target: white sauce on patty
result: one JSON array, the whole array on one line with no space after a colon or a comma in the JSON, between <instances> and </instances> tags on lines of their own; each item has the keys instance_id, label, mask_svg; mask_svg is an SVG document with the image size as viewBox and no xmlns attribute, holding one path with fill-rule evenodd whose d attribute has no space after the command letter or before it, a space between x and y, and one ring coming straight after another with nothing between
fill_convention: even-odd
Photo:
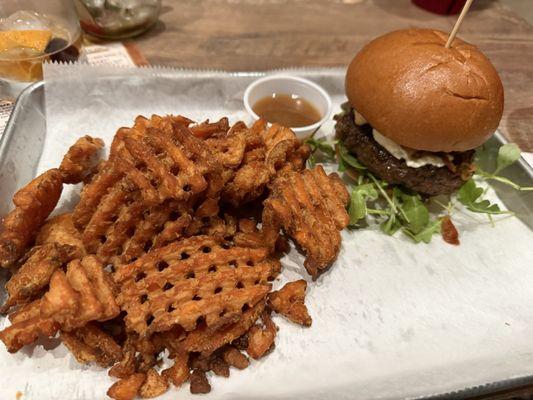
<instances>
[{"instance_id":1,"label":"white sauce on patty","mask_svg":"<svg viewBox=\"0 0 533 400\"><path fill-rule=\"evenodd\" d=\"M416 151L411 149L406 148L396 143L378 132L377 130L373 129L373 136L376 141L397 159L403 159L410 168L418 168L427 165L432 165L437 167L441 167L445 166L443 160L439 157L428 152L422 152L423 155L415 158L413 155Z\"/></svg>"},{"instance_id":2,"label":"white sauce on patty","mask_svg":"<svg viewBox=\"0 0 533 400\"><path fill-rule=\"evenodd\" d=\"M402 146L396 143L378 132L377 130L373 129L373 138L392 155L396 158L405 160L408 167L417 168L427 165L432 165L438 167L443 167L445 164L441 158L428 152L422 152L423 155L415 158L413 155L416 151ZM367 124L368 122L365 117L354 109L354 121L356 125L361 126Z\"/></svg>"}]
</instances>

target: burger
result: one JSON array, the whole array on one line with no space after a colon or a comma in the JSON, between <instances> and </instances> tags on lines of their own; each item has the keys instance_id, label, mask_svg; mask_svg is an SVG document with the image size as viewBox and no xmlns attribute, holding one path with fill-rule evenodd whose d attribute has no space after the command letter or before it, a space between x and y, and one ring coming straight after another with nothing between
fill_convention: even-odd
<instances>
[{"instance_id":1,"label":"burger","mask_svg":"<svg viewBox=\"0 0 533 400\"><path fill-rule=\"evenodd\" d=\"M372 173L386 182L399 185L421 194L430 196L453 193L474 173L473 161L476 148L484 143L496 130L502 115L504 99L503 88L499 75L489 60L477 47L457 38L453 42L450 48L444 47L449 35L440 31L428 29L409 29L391 32L370 42L358 53L348 67L345 83L345 88L348 102L342 105L342 113L336 116L336 136L355 157Z\"/></svg>"}]
</instances>

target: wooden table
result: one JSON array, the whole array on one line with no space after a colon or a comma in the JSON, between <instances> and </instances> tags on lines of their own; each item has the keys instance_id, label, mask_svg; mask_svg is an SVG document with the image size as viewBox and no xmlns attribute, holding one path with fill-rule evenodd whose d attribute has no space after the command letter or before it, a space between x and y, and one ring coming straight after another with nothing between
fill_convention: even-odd
<instances>
[{"instance_id":1,"label":"wooden table","mask_svg":"<svg viewBox=\"0 0 533 400\"><path fill-rule=\"evenodd\" d=\"M191 68L237 70L263 70L293 66L345 66L362 46L372 38L395 29L411 27L429 27L450 31L456 17L445 17L432 14L411 5L410 0L163 0L163 11L159 22L151 31L135 41L150 63ZM533 152L533 27L498 1L488 0L477 0L459 33L461 37L479 46L492 61L500 73L505 87L506 100L504 116L501 125L502 132L525 151Z\"/></svg>"}]
</instances>

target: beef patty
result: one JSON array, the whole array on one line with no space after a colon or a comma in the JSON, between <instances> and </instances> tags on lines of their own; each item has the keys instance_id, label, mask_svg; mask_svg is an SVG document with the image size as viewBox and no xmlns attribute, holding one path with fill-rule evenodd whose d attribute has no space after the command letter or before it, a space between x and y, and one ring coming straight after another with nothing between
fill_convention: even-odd
<instances>
[{"instance_id":1,"label":"beef patty","mask_svg":"<svg viewBox=\"0 0 533 400\"><path fill-rule=\"evenodd\" d=\"M474 150L449 153L454 157L449 166L439 167L428 165L417 168L408 167L404 160L397 159L378 143L375 140L372 134L373 128L369 123L362 126L357 126L354 121L354 112L348 102L342 105L343 112L334 117L337 122L335 126L337 138L343 141L348 150L354 154L360 162L368 168L370 172L389 183L401 185L418 193L433 196L441 194L450 194L456 191L473 173L472 165Z\"/></svg>"}]
</instances>

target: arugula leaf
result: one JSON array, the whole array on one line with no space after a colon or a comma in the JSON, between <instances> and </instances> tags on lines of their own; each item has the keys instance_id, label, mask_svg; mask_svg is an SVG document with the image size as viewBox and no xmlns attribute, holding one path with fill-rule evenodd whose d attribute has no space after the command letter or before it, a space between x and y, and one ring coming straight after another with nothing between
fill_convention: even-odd
<instances>
[{"instance_id":1,"label":"arugula leaf","mask_svg":"<svg viewBox=\"0 0 533 400\"><path fill-rule=\"evenodd\" d=\"M442 234L442 215L438 213L430 214L428 207L419 194L406 191L399 187L377 178L355 158L341 141L335 144L335 153L338 164L338 170L351 177L351 195L348 210L350 218L350 226L356 226L362 220L371 216L379 223L382 231L389 235L394 235L399 229L416 243L429 243L434 234ZM467 209L473 212L486 214L492 222L492 215L499 214L512 214L512 212L500 209L499 204L494 204L484 197L486 190L478 186L474 180L470 179L460 188L455 197ZM494 180L510 186L517 190L533 190L533 187L522 187L508 179L497 174L518 160L521 152L515 144L507 144L498 148L495 173L488 173L478 167L475 174L486 181ZM443 207L449 216L455 208L455 200L451 200L448 205L441 204L437 199L433 200Z\"/></svg>"},{"instance_id":2,"label":"arugula leaf","mask_svg":"<svg viewBox=\"0 0 533 400\"><path fill-rule=\"evenodd\" d=\"M367 213L370 215L385 215L390 216L391 214L392 213L388 210L372 208L368 208L367 206Z\"/></svg>"},{"instance_id":3,"label":"arugula leaf","mask_svg":"<svg viewBox=\"0 0 533 400\"><path fill-rule=\"evenodd\" d=\"M321 138L317 139L310 137L305 141L311 148L313 152L318 150L325 155L328 159L333 160L335 157L335 151L334 146L335 142L333 143L329 143L326 138Z\"/></svg>"},{"instance_id":4,"label":"arugula leaf","mask_svg":"<svg viewBox=\"0 0 533 400\"><path fill-rule=\"evenodd\" d=\"M366 167L365 167L361 164L359 162L354 156L348 153L343 153L341 155L344 162L352 167L357 169L362 170L366 169Z\"/></svg>"},{"instance_id":5,"label":"arugula leaf","mask_svg":"<svg viewBox=\"0 0 533 400\"><path fill-rule=\"evenodd\" d=\"M478 167L476 169L476 174L486 180L493 180L507 185L518 191L533 191L533 187L527 187L521 186L506 177L498 176L499 172L511 165L519 159L521 154L518 146L513 143L508 143L501 146L498 150L496 162L496 170L492 173L487 172ZM484 153L479 153L481 158Z\"/></svg>"},{"instance_id":6,"label":"arugula leaf","mask_svg":"<svg viewBox=\"0 0 533 400\"><path fill-rule=\"evenodd\" d=\"M360 184L353 189L360 193L365 197L371 200L375 200L377 199L379 195L373 183L368 183L364 184Z\"/></svg>"},{"instance_id":7,"label":"arugula leaf","mask_svg":"<svg viewBox=\"0 0 533 400\"><path fill-rule=\"evenodd\" d=\"M378 197L378 193L374 186L371 182L353 187L351 194L350 202L348 211L350 218L350 225L356 225L358 221L366 217L368 213L367 204L367 200L376 200Z\"/></svg>"},{"instance_id":8,"label":"arugula leaf","mask_svg":"<svg viewBox=\"0 0 533 400\"><path fill-rule=\"evenodd\" d=\"M533 187L529 187L521 186L517 184L509 179L501 176L491 175L487 175L479 174L482 176L486 179L489 180L494 180L499 182L510 186L516 190L521 191L533 191Z\"/></svg>"},{"instance_id":9,"label":"arugula leaf","mask_svg":"<svg viewBox=\"0 0 533 400\"><path fill-rule=\"evenodd\" d=\"M433 234L439 230L430 223L430 217L428 208L425 205L418 194L408 194L396 186L393 191L393 197L399 200L399 215L402 222L402 231L412 238L415 242L419 243L421 241L429 242Z\"/></svg>"},{"instance_id":10,"label":"arugula leaf","mask_svg":"<svg viewBox=\"0 0 533 400\"><path fill-rule=\"evenodd\" d=\"M407 228L415 235L419 233L428 225L429 221L429 212L427 208L421 200L419 196L415 195L408 195L404 193L401 194L402 202L401 208L408 219L407 224Z\"/></svg>"},{"instance_id":11,"label":"arugula leaf","mask_svg":"<svg viewBox=\"0 0 533 400\"><path fill-rule=\"evenodd\" d=\"M473 212L479 213L492 214L506 214L511 213L508 211L502 211L497 204L491 204L489 200L483 200L477 201L481 196L484 192L483 188L476 186L476 185L473 179L469 179L466 183L462 185L458 192L457 197L460 202L465 205L467 209Z\"/></svg>"},{"instance_id":12,"label":"arugula leaf","mask_svg":"<svg viewBox=\"0 0 533 400\"><path fill-rule=\"evenodd\" d=\"M349 207L348 211L350 219L350 225L352 226L356 225L358 221L366 217L367 215L367 206L363 194L355 189L352 189Z\"/></svg>"},{"instance_id":13,"label":"arugula leaf","mask_svg":"<svg viewBox=\"0 0 533 400\"><path fill-rule=\"evenodd\" d=\"M395 234L401 227L401 222L397 219L395 214L392 213L387 220L383 222L380 226L381 230L385 233L391 236Z\"/></svg>"},{"instance_id":14,"label":"arugula leaf","mask_svg":"<svg viewBox=\"0 0 533 400\"><path fill-rule=\"evenodd\" d=\"M350 154L348 150L342 142L338 142L336 145L337 154L337 158L342 161L345 165L348 165L359 170L366 170L366 167L359 162L356 157L355 157L351 154Z\"/></svg>"},{"instance_id":15,"label":"arugula leaf","mask_svg":"<svg viewBox=\"0 0 533 400\"><path fill-rule=\"evenodd\" d=\"M468 205L467 204L467 209L473 212L479 213L492 214L506 214L510 212L506 211L502 211L497 204L491 204L489 200L482 200L482 201Z\"/></svg>"},{"instance_id":16,"label":"arugula leaf","mask_svg":"<svg viewBox=\"0 0 533 400\"><path fill-rule=\"evenodd\" d=\"M521 153L519 148L516 144L512 143L508 143L501 146L498 151L497 160L497 165L496 169L492 175L496 175L502 170L509 166L515 162L520 158Z\"/></svg>"},{"instance_id":17,"label":"arugula leaf","mask_svg":"<svg viewBox=\"0 0 533 400\"><path fill-rule=\"evenodd\" d=\"M338 172L344 172L346 171L346 167L343 160L341 159L343 158L339 158L338 161Z\"/></svg>"},{"instance_id":18,"label":"arugula leaf","mask_svg":"<svg viewBox=\"0 0 533 400\"><path fill-rule=\"evenodd\" d=\"M471 204L477 200L483 193L483 188L477 187L473 179L470 179L462 185L457 194L457 198L462 204L467 205Z\"/></svg>"},{"instance_id":19,"label":"arugula leaf","mask_svg":"<svg viewBox=\"0 0 533 400\"><path fill-rule=\"evenodd\" d=\"M493 180L507 185L518 191L533 191L533 187L520 186L514 182L507 178L493 174L488 173L478 168L477 167L476 174L481 177L485 180Z\"/></svg>"},{"instance_id":20,"label":"arugula leaf","mask_svg":"<svg viewBox=\"0 0 533 400\"><path fill-rule=\"evenodd\" d=\"M328 161L335 161L335 151L334 147L333 147L335 143L331 143L327 142L326 138L315 139L314 137L310 137L305 141L311 148L311 153L308 159L308 164L309 168L313 168L317 162L317 153L319 153Z\"/></svg>"},{"instance_id":21,"label":"arugula leaf","mask_svg":"<svg viewBox=\"0 0 533 400\"><path fill-rule=\"evenodd\" d=\"M387 202L391 208L391 209L395 214L396 212L396 206L395 202L391 199L385 190L386 189L388 185L374 177L371 173L368 173L368 176L373 182L380 193Z\"/></svg>"},{"instance_id":22,"label":"arugula leaf","mask_svg":"<svg viewBox=\"0 0 533 400\"><path fill-rule=\"evenodd\" d=\"M313 153L311 153L307 161L309 169L310 168L314 168L316 164L316 159Z\"/></svg>"},{"instance_id":23,"label":"arugula leaf","mask_svg":"<svg viewBox=\"0 0 533 400\"><path fill-rule=\"evenodd\" d=\"M437 219L427 224L425 228L416 234L408 229L409 228L404 228L402 231L411 238L417 243L423 242L427 244L430 243L432 237L435 233L439 233L441 229L441 220Z\"/></svg>"}]
</instances>

